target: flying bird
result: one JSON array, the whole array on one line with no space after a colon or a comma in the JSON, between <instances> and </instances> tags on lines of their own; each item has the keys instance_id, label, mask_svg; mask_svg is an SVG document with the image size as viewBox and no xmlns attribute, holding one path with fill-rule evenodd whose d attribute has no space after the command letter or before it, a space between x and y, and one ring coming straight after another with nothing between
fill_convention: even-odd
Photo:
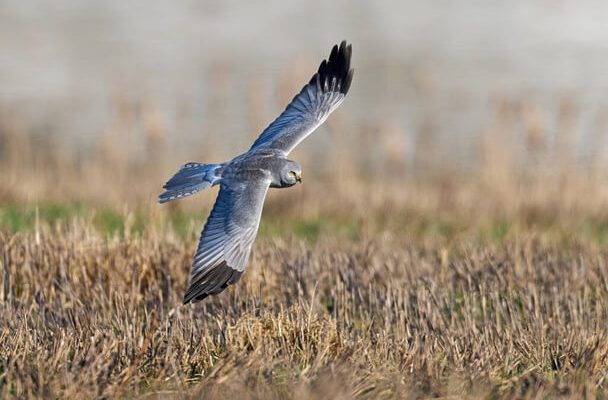
<instances>
[{"instance_id":1,"label":"flying bird","mask_svg":"<svg viewBox=\"0 0 608 400\"><path fill-rule=\"evenodd\" d=\"M215 185L220 185L219 193L199 239L198 247L193 258L188 288L183 299L184 304L202 300L208 296L220 293L228 286L237 282L243 273L248 262L251 248L256 236L266 194L269 188L287 188L302 182L302 168L297 162L287 159L288 154L304 139L323 123L332 112L343 102L351 84L354 70L350 68L352 48L344 42L332 48L329 58L322 61L317 71L281 114L260 135L249 150L227 162L219 164L187 163L162 187L166 190L158 198L159 204L189 196Z\"/></svg>"}]
</instances>

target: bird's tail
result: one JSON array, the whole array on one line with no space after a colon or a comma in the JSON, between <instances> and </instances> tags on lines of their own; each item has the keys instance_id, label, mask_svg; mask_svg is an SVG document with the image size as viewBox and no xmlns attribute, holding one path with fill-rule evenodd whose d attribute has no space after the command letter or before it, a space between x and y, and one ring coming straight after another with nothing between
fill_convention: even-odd
<instances>
[{"instance_id":1,"label":"bird's tail","mask_svg":"<svg viewBox=\"0 0 608 400\"><path fill-rule=\"evenodd\" d=\"M221 173L223 169L223 164L205 164L192 162L184 165L163 187L166 191L159 195L158 202L162 204L174 200L180 199L189 196L209 187L213 186L221 181Z\"/></svg>"}]
</instances>

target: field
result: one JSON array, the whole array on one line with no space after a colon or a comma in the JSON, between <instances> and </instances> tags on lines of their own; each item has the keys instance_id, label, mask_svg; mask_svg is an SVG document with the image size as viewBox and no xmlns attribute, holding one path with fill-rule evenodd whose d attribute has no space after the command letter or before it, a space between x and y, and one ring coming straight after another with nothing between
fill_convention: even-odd
<instances>
[{"instance_id":1,"label":"field","mask_svg":"<svg viewBox=\"0 0 608 400\"><path fill-rule=\"evenodd\" d=\"M548 179L520 190L501 182L500 191L489 190L481 177L457 184L406 182L412 195L400 197L389 192L371 198L370 208L361 201L366 192L383 192L370 184L322 199L314 193L330 189L311 182L284 194L271 195L248 271L239 283L222 294L194 306L181 306L190 261L205 212L192 211L192 204L172 208L93 206L60 202L32 205L8 201L1 210L0 397L103 398L344 398L461 397L600 397L604 394L608 348L608 219L597 187L581 179L561 182L561 196L555 198ZM296 213L283 205L292 201L299 206ZM204 210L211 194L197 204Z\"/></svg>"},{"instance_id":2,"label":"field","mask_svg":"<svg viewBox=\"0 0 608 400\"><path fill-rule=\"evenodd\" d=\"M87 140L74 140L81 132L63 132L66 117L81 122L69 106L47 120L31 118L18 107L0 103L0 398L187 398L250 399L537 398L603 398L608 385L608 207L605 109L599 106L590 112L575 94L564 94L548 106L534 97L494 96L482 121L471 115L468 124L477 128L450 152L450 121L440 123L439 101L453 98L436 94L429 76L387 62L385 87L377 89L377 69L362 67L363 94L388 94L386 103L400 100L400 87L408 88L409 101L420 106L406 116L395 106L394 119L342 109L291 157L304 165L304 184L290 189L270 191L249 267L239 283L199 304L183 306L181 302L198 236L217 190L161 207L154 202L162 184L181 163L197 160L220 161L244 149L269 117L267 98L287 99L292 95L299 64L282 77L273 96L267 78L245 82L220 62L209 71L211 99L204 124L193 123L198 108L184 110L185 126L202 137L185 137L152 101L115 96L109 102L110 118L86 127L95 133ZM246 105L232 106L248 116L245 127L223 141L213 139L231 129L235 114L223 107L246 85ZM384 110L364 103L369 98L361 94L358 109ZM401 120L415 121L404 132ZM397 83L389 77L407 77Z\"/></svg>"}]
</instances>

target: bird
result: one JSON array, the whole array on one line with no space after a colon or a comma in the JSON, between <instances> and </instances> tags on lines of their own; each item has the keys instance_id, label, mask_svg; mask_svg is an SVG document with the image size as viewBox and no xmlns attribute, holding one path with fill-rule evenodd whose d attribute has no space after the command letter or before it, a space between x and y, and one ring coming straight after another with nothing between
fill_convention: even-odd
<instances>
[{"instance_id":1,"label":"bird","mask_svg":"<svg viewBox=\"0 0 608 400\"><path fill-rule=\"evenodd\" d=\"M164 192L157 197L160 204L184 198L216 185L220 186L216 200L201 233L197 249L193 257L187 289L183 298L183 304L199 302L209 296L218 294L239 280L247 265L254 240L256 236L266 195L269 188L288 188L302 182L302 169L300 164L287 158L290 152L304 139L320 126L343 101L350 88L354 71L351 67L352 46L343 40L340 45L334 45L328 58L322 61L311 79L291 101L284 110L260 135L249 150L227 162L216 164L192 162L186 163L163 186Z\"/></svg>"}]
</instances>

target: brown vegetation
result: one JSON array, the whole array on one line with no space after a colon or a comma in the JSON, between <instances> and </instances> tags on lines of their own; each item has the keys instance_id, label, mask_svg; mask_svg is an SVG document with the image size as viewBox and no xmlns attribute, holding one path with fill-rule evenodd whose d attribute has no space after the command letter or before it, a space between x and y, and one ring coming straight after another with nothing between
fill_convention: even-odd
<instances>
[{"instance_id":1,"label":"brown vegetation","mask_svg":"<svg viewBox=\"0 0 608 400\"><path fill-rule=\"evenodd\" d=\"M584 163L577 162L571 147L577 109L567 100L551 116L533 103L503 99L495 103L492 120L479 135L467 167L440 156L440 135L433 131L432 113L421 119L418 145L409 161L399 123L351 128L337 112L325 129L333 144L327 154L294 154L305 169L304 186L270 193L251 262L240 283L194 307L180 305L197 236L214 194L161 207L153 203L162 183L180 163L192 160L219 160L227 156L211 142L198 154L179 154L167 144L162 118L148 105L116 101L116 120L84 150L75 150L54 139L52 126L38 134L13 112L1 113L0 127L0 397L79 398L87 397L264 398L543 397L601 397L605 391L608 350L608 223L605 163L600 150ZM253 94L250 100L252 133L264 122ZM590 147L602 148L602 126ZM555 120L555 133L545 120ZM253 93L263 83L252 83Z\"/></svg>"},{"instance_id":2,"label":"brown vegetation","mask_svg":"<svg viewBox=\"0 0 608 400\"><path fill-rule=\"evenodd\" d=\"M417 239L412 231L397 235L388 231L349 240L324 237L314 243L293 239L265 238L256 246L251 265L241 282L220 295L194 306L180 305L195 240L149 234L138 237L104 239L76 221L67 227L0 236L2 287L0 307L0 396L62 398L155 396L231 398L393 398L406 396L484 396L502 397L546 395L586 395L603 393L608 353L608 253L592 241L567 243L529 231L495 243L466 234L454 241L430 234Z\"/></svg>"}]
</instances>

